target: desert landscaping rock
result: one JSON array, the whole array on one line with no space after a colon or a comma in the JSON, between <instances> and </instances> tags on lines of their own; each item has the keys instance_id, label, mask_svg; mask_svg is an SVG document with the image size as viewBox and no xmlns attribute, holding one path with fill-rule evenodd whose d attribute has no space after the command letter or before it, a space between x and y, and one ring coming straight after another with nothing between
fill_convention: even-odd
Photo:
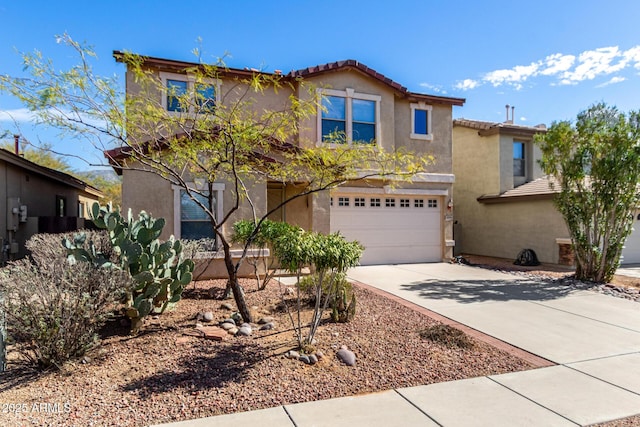
<instances>
[{"instance_id":1,"label":"desert landscaping rock","mask_svg":"<svg viewBox=\"0 0 640 427\"><path fill-rule=\"evenodd\" d=\"M293 359L298 359L300 356L299 352L298 352L294 350L290 350L284 355L288 358Z\"/></svg>"},{"instance_id":2,"label":"desert landscaping rock","mask_svg":"<svg viewBox=\"0 0 640 427\"><path fill-rule=\"evenodd\" d=\"M274 323L270 322L265 324L264 324L258 329L261 330L270 330L274 329L275 326Z\"/></svg>"},{"instance_id":3,"label":"desert landscaping rock","mask_svg":"<svg viewBox=\"0 0 640 427\"><path fill-rule=\"evenodd\" d=\"M221 308L226 310L233 311L235 310L234 306L230 303L226 302L221 304Z\"/></svg>"},{"instance_id":4,"label":"desert landscaping rock","mask_svg":"<svg viewBox=\"0 0 640 427\"><path fill-rule=\"evenodd\" d=\"M318 362L318 358L316 354L311 354L307 357L309 358L309 363L312 365L316 364Z\"/></svg>"},{"instance_id":5,"label":"desert landscaping rock","mask_svg":"<svg viewBox=\"0 0 640 427\"><path fill-rule=\"evenodd\" d=\"M262 324L260 325L271 323L275 320L273 317L265 316L267 317L263 317L258 320L258 324Z\"/></svg>"},{"instance_id":6,"label":"desert landscaping rock","mask_svg":"<svg viewBox=\"0 0 640 427\"><path fill-rule=\"evenodd\" d=\"M228 335L227 331L223 330L223 329L216 326L205 326L198 329L204 338L213 340L217 341L221 341Z\"/></svg>"},{"instance_id":7,"label":"desert landscaping rock","mask_svg":"<svg viewBox=\"0 0 640 427\"><path fill-rule=\"evenodd\" d=\"M310 364L310 360L308 355L302 355L297 359L306 364Z\"/></svg>"},{"instance_id":8,"label":"desert landscaping rock","mask_svg":"<svg viewBox=\"0 0 640 427\"><path fill-rule=\"evenodd\" d=\"M226 322L222 322L220 325L221 328L227 331L231 330L231 329L235 328L237 329L235 325L232 323Z\"/></svg>"},{"instance_id":9,"label":"desert landscaping rock","mask_svg":"<svg viewBox=\"0 0 640 427\"><path fill-rule=\"evenodd\" d=\"M203 313L202 319L203 321L208 323L213 321L214 320L214 316L212 312L211 311L207 311Z\"/></svg>"},{"instance_id":10,"label":"desert landscaping rock","mask_svg":"<svg viewBox=\"0 0 640 427\"><path fill-rule=\"evenodd\" d=\"M321 351L317 351L314 353L318 360L322 360L324 356L324 353Z\"/></svg>"},{"instance_id":11,"label":"desert landscaping rock","mask_svg":"<svg viewBox=\"0 0 640 427\"><path fill-rule=\"evenodd\" d=\"M230 324L233 326L236 326L236 323L234 319L228 318L222 321L222 325L223 324L225 323Z\"/></svg>"},{"instance_id":12,"label":"desert landscaping rock","mask_svg":"<svg viewBox=\"0 0 640 427\"><path fill-rule=\"evenodd\" d=\"M235 336L238 333L239 329L237 327L233 326L232 328L227 330L227 334Z\"/></svg>"},{"instance_id":13,"label":"desert landscaping rock","mask_svg":"<svg viewBox=\"0 0 640 427\"><path fill-rule=\"evenodd\" d=\"M248 336L252 335L252 328L249 326L241 326L238 330L236 334L236 335L243 336Z\"/></svg>"},{"instance_id":14,"label":"desert landscaping rock","mask_svg":"<svg viewBox=\"0 0 640 427\"><path fill-rule=\"evenodd\" d=\"M354 366L356 363L356 355L345 346L343 346L337 351L337 356L342 362L348 366Z\"/></svg>"}]
</instances>

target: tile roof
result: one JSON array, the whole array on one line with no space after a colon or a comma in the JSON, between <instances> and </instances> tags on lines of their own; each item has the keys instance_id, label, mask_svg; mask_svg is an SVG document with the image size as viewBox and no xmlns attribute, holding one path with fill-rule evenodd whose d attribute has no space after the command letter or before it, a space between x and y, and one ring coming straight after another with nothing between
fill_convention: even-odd
<instances>
[{"instance_id":1,"label":"tile roof","mask_svg":"<svg viewBox=\"0 0 640 427\"><path fill-rule=\"evenodd\" d=\"M462 106L466 100L463 98L457 98L431 95L413 92L410 91L405 87L373 69L356 60L349 59L308 67L303 69L291 71L286 75L293 78L302 77L307 77L329 72L351 68L359 71L387 85L401 94L410 98L423 99L430 102Z\"/></svg>"},{"instance_id":2,"label":"tile roof","mask_svg":"<svg viewBox=\"0 0 640 427\"><path fill-rule=\"evenodd\" d=\"M555 178L546 176L519 186L505 192L499 195L486 195L480 196L477 200L482 203L498 203L516 201L531 200L552 199L555 194L559 193L559 187ZM551 183L555 186L553 188L549 187Z\"/></svg>"},{"instance_id":3,"label":"tile roof","mask_svg":"<svg viewBox=\"0 0 640 427\"><path fill-rule=\"evenodd\" d=\"M460 118L453 120L453 127L460 126L479 130L479 134L483 136L490 135L502 132L506 133L523 134L528 134L532 135L537 133L546 132L546 126L543 124L539 124L535 126L522 125L508 122L492 122Z\"/></svg>"},{"instance_id":4,"label":"tile roof","mask_svg":"<svg viewBox=\"0 0 640 427\"><path fill-rule=\"evenodd\" d=\"M461 106L465 103L466 99L425 94L410 91L405 87L380 73L356 60L349 59L313 66L298 70L293 70L284 75L278 71L271 73L249 68L242 69L234 68L220 68L221 74L236 76L249 76L256 73L282 76L287 79L303 78L329 72L333 72L349 68L357 70L387 85L393 89L398 93L410 99L422 100L433 103ZM173 60L155 57L141 56L145 62L159 69L169 71L179 71L188 68L201 66L202 64L191 62ZM125 52L114 50L113 56L117 62L124 62Z\"/></svg>"}]
</instances>

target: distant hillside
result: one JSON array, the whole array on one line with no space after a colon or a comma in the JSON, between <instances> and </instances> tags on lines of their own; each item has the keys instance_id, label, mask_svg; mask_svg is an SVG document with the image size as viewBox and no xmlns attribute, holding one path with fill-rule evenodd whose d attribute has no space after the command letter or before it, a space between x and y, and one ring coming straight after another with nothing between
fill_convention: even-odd
<instances>
[{"instance_id":1,"label":"distant hillside","mask_svg":"<svg viewBox=\"0 0 640 427\"><path fill-rule=\"evenodd\" d=\"M102 170L94 170L79 172L77 174L80 178L88 182L99 181L103 181L112 184L121 183L121 177L118 176L113 169L104 169Z\"/></svg>"}]
</instances>

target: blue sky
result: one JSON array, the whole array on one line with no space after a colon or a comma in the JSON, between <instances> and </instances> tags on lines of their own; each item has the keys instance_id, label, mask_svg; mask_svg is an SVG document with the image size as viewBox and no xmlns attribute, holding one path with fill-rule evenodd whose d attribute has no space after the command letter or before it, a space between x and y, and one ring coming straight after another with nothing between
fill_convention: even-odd
<instances>
[{"instance_id":1,"label":"blue sky","mask_svg":"<svg viewBox=\"0 0 640 427\"><path fill-rule=\"evenodd\" d=\"M640 2L627 0L537 1L453 1L449 0L343 1L201 1L183 0L179 2L121 0L96 2L84 1L30 1L0 0L0 74L21 75L22 68L18 52L40 51L61 69L73 64L72 52L56 43L54 35L66 32L75 39L92 45L99 56L94 70L103 75L117 75L123 80L124 68L112 59L112 50L127 50L146 55L183 60L196 60L191 51L199 46L205 60L226 55L226 64L232 67L287 71L343 59L356 59L416 92L467 98L465 106L454 108L454 116L491 121L505 121L505 104L515 105L515 122L530 125L575 118L576 114L595 102L604 101L625 111L640 109ZM53 131L21 122L20 131L27 140L52 143L59 151L77 153L95 163L101 160L100 155L72 140L60 140ZM16 132L7 112L17 119L27 118L16 100L0 96L0 129ZM73 161L75 168L86 169L86 165Z\"/></svg>"}]
</instances>

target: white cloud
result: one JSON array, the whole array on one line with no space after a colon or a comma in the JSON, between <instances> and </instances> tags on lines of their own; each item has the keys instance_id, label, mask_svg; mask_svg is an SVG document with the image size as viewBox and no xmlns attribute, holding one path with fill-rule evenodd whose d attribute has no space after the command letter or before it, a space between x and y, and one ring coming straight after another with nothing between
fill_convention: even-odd
<instances>
[{"instance_id":1,"label":"white cloud","mask_svg":"<svg viewBox=\"0 0 640 427\"><path fill-rule=\"evenodd\" d=\"M456 83L455 88L463 90L468 90L473 89L479 85L480 83L476 80L468 79L466 79L461 82Z\"/></svg>"},{"instance_id":2,"label":"white cloud","mask_svg":"<svg viewBox=\"0 0 640 427\"><path fill-rule=\"evenodd\" d=\"M495 87L499 86L503 84L508 84L516 86L516 88L521 87L520 82L524 82L530 77L536 75L539 68L539 63L533 63L527 66L517 66L510 69L503 69L490 72L483 77L483 80L490 83Z\"/></svg>"},{"instance_id":3,"label":"white cloud","mask_svg":"<svg viewBox=\"0 0 640 427\"><path fill-rule=\"evenodd\" d=\"M434 85L427 83L420 83L420 86L426 88L426 89L431 91L437 93L447 94L447 91L442 88L442 86L438 85Z\"/></svg>"},{"instance_id":4,"label":"white cloud","mask_svg":"<svg viewBox=\"0 0 640 427\"><path fill-rule=\"evenodd\" d=\"M35 114L31 111L25 108L19 108L21 109L5 110L0 110L0 122L30 122L35 118Z\"/></svg>"},{"instance_id":5,"label":"white cloud","mask_svg":"<svg viewBox=\"0 0 640 427\"><path fill-rule=\"evenodd\" d=\"M524 116L522 116L518 119L522 122L526 122L528 119Z\"/></svg>"},{"instance_id":6,"label":"white cloud","mask_svg":"<svg viewBox=\"0 0 640 427\"><path fill-rule=\"evenodd\" d=\"M615 76L606 82L598 85L597 84L596 88L600 88L625 81L626 79L625 77Z\"/></svg>"},{"instance_id":7,"label":"white cloud","mask_svg":"<svg viewBox=\"0 0 640 427\"><path fill-rule=\"evenodd\" d=\"M604 47L582 52L578 55L555 53L547 56L541 60L535 61L527 65L517 65L508 69L499 69L485 73L480 80L466 79L455 84L455 89L470 90L485 84L490 84L494 87L506 85L521 90L524 82L537 77L551 77L556 79L550 85L571 85L609 75L618 73L630 67L640 70L640 44L624 51L617 46ZM616 75L611 79L597 87L601 87L624 81L624 77Z\"/></svg>"},{"instance_id":8,"label":"white cloud","mask_svg":"<svg viewBox=\"0 0 640 427\"><path fill-rule=\"evenodd\" d=\"M560 53L547 56L543 62L542 60L542 68L540 71L540 75L554 75L563 72L567 70L574 64L576 57L573 55L564 55Z\"/></svg>"}]
</instances>

